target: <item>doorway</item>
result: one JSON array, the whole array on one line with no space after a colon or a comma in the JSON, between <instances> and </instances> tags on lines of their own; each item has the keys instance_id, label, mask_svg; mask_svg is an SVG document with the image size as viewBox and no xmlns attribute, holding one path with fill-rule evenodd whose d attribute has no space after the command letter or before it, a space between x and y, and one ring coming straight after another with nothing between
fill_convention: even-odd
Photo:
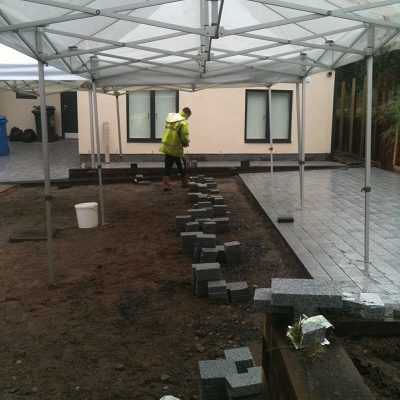
<instances>
[{"instance_id":1,"label":"doorway","mask_svg":"<svg viewBox=\"0 0 400 400\"><path fill-rule=\"evenodd\" d=\"M77 92L62 92L61 95L61 109L62 131L62 138L67 139L78 139L78 129L77 106Z\"/></svg>"}]
</instances>

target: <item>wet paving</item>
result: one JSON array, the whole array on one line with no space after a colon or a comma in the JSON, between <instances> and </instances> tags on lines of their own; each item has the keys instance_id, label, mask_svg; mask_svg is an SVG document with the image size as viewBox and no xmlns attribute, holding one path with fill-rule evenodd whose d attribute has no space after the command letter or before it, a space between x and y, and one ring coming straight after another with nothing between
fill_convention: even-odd
<instances>
[{"instance_id":1,"label":"wet paving","mask_svg":"<svg viewBox=\"0 0 400 400\"><path fill-rule=\"evenodd\" d=\"M346 169L332 169L306 171L305 178L304 206L302 211L300 205L299 172L277 172L273 174L260 173L240 175L247 186L288 244L314 279L331 279L339 282L344 291L378 293L385 304L400 304L400 175L372 167L371 175L370 214L370 263L364 263L364 193L360 191L364 184L364 168L350 168ZM288 214L294 218L294 223L277 223L277 217Z\"/></svg>"}]
</instances>

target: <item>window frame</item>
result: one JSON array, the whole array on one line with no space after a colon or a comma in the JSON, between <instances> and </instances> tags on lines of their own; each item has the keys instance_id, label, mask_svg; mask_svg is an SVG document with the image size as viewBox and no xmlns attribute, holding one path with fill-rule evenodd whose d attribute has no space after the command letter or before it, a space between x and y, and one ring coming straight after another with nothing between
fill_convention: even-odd
<instances>
[{"instance_id":1,"label":"window frame","mask_svg":"<svg viewBox=\"0 0 400 400\"><path fill-rule=\"evenodd\" d=\"M262 89L246 89L245 98L245 110L244 133L244 143L269 143L270 139L270 134L269 121L270 117L269 112L269 101L268 90ZM266 106L267 108L266 113L266 117L265 121L266 125L265 129L266 135L265 139L252 139L247 137L247 127L248 105L248 99L249 93L253 92L264 92L266 97ZM272 90L271 96L272 98L273 93L289 93L289 106L288 129L288 139L277 138L273 138L273 143L292 143L291 139L292 135L292 120L293 98L293 90Z\"/></svg>"},{"instance_id":2,"label":"window frame","mask_svg":"<svg viewBox=\"0 0 400 400\"><path fill-rule=\"evenodd\" d=\"M150 119L151 117L150 124L150 137L146 138L130 138L130 130L129 119L130 113L129 94L134 92L126 92L126 106L127 114L126 112L127 132L127 142L144 143L160 143L162 138L156 138L155 125L156 127L155 121L156 109L156 94L157 90L150 90ZM170 92L175 92L175 112L179 112L179 91L172 91Z\"/></svg>"}]
</instances>

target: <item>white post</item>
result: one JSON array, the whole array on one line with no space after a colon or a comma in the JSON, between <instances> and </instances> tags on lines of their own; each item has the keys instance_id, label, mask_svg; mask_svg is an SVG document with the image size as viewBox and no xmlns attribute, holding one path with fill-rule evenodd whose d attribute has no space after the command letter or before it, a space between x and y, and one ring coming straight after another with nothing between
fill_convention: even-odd
<instances>
[{"instance_id":1,"label":"white post","mask_svg":"<svg viewBox=\"0 0 400 400\"><path fill-rule=\"evenodd\" d=\"M306 86L305 77L302 78L301 114L301 129L300 152L300 176L301 198L301 207L303 210L304 202L304 192L305 186L304 188L305 162L305 125L306 117L305 119L306 109Z\"/></svg>"},{"instance_id":2,"label":"white post","mask_svg":"<svg viewBox=\"0 0 400 400\"><path fill-rule=\"evenodd\" d=\"M270 163L270 172L272 175L273 171L273 144L272 123L272 111L271 113L272 107L272 85L268 85L268 117L269 135L269 139Z\"/></svg>"},{"instance_id":3,"label":"white post","mask_svg":"<svg viewBox=\"0 0 400 400\"><path fill-rule=\"evenodd\" d=\"M103 142L104 156L104 160L106 164L109 164L110 162L110 149L109 142L110 130L109 123L107 122L103 122Z\"/></svg>"},{"instance_id":4,"label":"white post","mask_svg":"<svg viewBox=\"0 0 400 400\"><path fill-rule=\"evenodd\" d=\"M38 59L39 90L41 121L42 144L43 152L44 174L44 192L46 216L47 249L48 255L48 273L50 285L54 285L53 250L53 236L51 216L51 199L52 201L50 182L50 172L48 152L48 137L47 114L45 94L44 71L44 62ZM43 53L42 35L40 27L36 32L36 44L38 53L41 57Z\"/></svg>"},{"instance_id":5,"label":"white post","mask_svg":"<svg viewBox=\"0 0 400 400\"><path fill-rule=\"evenodd\" d=\"M303 197L302 192L303 194L302 177L302 170L301 166L302 166L301 162L302 144L301 127L302 127L301 123L300 104L300 92L299 83L296 83L296 108L297 122L298 144L298 158L299 170L300 192L300 196L301 212L303 209Z\"/></svg>"},{"instance_id":6,"label":"white post","mask_svg":"<svg viewBox=\"0 0 400 400\"><path fill-rule=\"evenodd\" d=\"M92 90L88 91L89 97L89 108L90 128L90 139L91 159L91 168L94 169L95 167L95 140L94 136L93 117L93 107L92 94Z\"/></svg>"},{"instance_id":7,"label":"white post","mask_svg":"<svg viewBox=\"0 0 400 400\"><path fill-rule=\"evenodd\" d=\"M369 264L369 209L370 203L371 181L371 132L372 110L372 100L373 78L373 55L372 55L374 44L374 29L372 26L368 33L368 45L367 52L368 56L367 61L367 85L366 108L366 121L365 144L365 183L362 189L365 194L365 213L364 236L364 262Z\"/></svg>"},{"instance_id":8,"label":"white post","mask_svg":"<svg viewBox=\"0 0 400 400\"><path fill-rule=\"evenodd\" d=\"M97 164L98 177L99 189L100 214L101 218L101 225L105 225L104 207L103 192L102 175L102 171L100 147L99 121L98 120L97 98L96 85L95 81L92 81L93 108L94 114L94 123L96 139Z\"/></svg>"},{"instance_id":9,"label":"white post","mask_svg":"<svg viewBox=\"0 0 400 400\"><path fill-rule=\"evenodd\" d=\"M119 144L119 157L121 162L123 157L122 154L122 148L121 129L120 118L119 99L119 94L120 93L116 92L116 99L117 117L118 136Z\"/></svg>"}]
</instances>

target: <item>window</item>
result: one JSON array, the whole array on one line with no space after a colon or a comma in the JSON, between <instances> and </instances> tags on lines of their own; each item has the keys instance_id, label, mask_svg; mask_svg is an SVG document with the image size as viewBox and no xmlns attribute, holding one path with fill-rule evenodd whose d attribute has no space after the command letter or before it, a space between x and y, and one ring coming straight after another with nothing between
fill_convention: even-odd
<instances>
[{"instance_id":1,"label":"window","mask_svg":"<svg viewBox=\"0 0 400 400\"><path fill-rule=\"evenodd\" d=\"M245 143L270 142L268 106L268 90L246 90L246 105L245 128ZM291 143L291 125L292 103L292 91L287 91L273 90L271 94L272 99L271 110L272 117L271 122L272 138L275 143Z\"/></svg>"},{"instance_id":2,"label":"window","mask_svg":"<svg viewBox=\"0 0 400 400\"><path fill-rule=\"evenodd\" d=\"M32 94L25 92L16 92L16 99L36 99L39 97L34 94L32 92Z\"/></svg>"},{"instance_id":3,"label":"window","mask_svg":"<svg viewBox=\"0 0 400 400\"><path fill-rule=\"evenodd\" d=\"M178 101L179 99L177 91L135 91L127 94L127 111L128 142L160 142L165 124L166 115L171 112L178 112Z\"/></svg>"}]
</instances>

